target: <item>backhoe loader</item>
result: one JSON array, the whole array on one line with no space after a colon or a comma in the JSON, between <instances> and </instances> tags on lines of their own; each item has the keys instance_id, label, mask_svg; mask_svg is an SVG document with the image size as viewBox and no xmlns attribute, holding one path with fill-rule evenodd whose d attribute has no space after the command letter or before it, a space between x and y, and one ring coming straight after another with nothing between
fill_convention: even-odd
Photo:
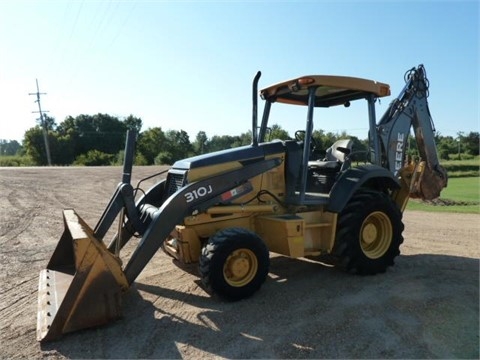
<instances>
[{"instance_id":1,"label":"backhoe loader","mask_svg":"<svg viewBox=\"0 0 480 360\"><path fill-rule=\"evenodd\" d=\"M257 292L268 276L270 252L296 258L327 255L333 259L336 266L350 273L364 275L382 273L393 264L403 240L402 214L410 197L434 199L447 184L447 175L437 157L433 124L427 103L428 82L423 64L406 71L405 87L377 123L374 105L378 99L390 95L390 85L361 78L323 75L303 76L275 84L258 91L259 71L253 81L252 144L175 161L163 179L146 191L138 192L131 184L136 133L127 133L122 179L97 224L92 230L72 208L63 211L65 230L46 268L40 272L38 302L37 337L40 342L58 339L65 333L104 324L120 317L122 296L160 248L183 263L199 262L199 275L206 290L228 300L244 299ZM363 152L364 162L351 161L356 153L350 138L339 140L319 157L312 136L314 126L314 110L322 114L332 107L349 106L352 101L363 101L367 103L369 134L367 151ZM306 126L295 133L295 139L266 141L271 108L280 104L306 108ZM120 252L133 236L141 239L125 265L120 259ZM406 159L408 139L412 132L416 140L420 156L413 160ZM264 101L263 116L258 120L258 94ZM111 227L114 234L108 244L103 240Z\"/></svg>"}]
</instances>

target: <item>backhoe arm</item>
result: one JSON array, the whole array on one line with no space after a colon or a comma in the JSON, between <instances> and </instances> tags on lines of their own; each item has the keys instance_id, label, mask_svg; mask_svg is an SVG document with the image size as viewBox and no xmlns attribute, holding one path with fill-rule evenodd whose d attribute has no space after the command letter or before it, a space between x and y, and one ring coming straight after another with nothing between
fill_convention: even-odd
<instances>
[{"instance_id":1,"label":"backhoe arm","mask_svg":"<svg viewBox=\"0 0 480 360\"><path fill-rule=\"evenodd\" d=\"M419 65L417 68L413 68L406 73L406 85L400 94L391 104L377 125L377 133L380 139L382 158L382 166L386 167L397 176L407 177L408 184L410 188L410 197L416 197L429 200L439 197L441 190L447 186L447 174L444 168L440 165L437 154L435 140L435 131L428 104L428 81L423 65ZM405 162L407 144L410 133L412 126L420 156L420 161L417 167Z\"/></svg>"}]
</instances>

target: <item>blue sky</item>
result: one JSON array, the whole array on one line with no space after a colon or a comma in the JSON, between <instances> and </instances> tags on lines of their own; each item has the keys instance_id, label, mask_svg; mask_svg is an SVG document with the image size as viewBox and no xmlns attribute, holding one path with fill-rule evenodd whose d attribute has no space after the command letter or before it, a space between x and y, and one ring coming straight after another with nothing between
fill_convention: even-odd
<instances>
[{"instance_id":1,"label":"blue sky","mask_svg":"<svg viewBox=\"0 0 480 360\"><path fill-rule=\"evenodd\" d=\"M403 88L405 70L424 63L430 83L430 108L437 130L443 135L455 136L459 132L479 131L479 1L188 1L44 1L0 0L0 139L21 141L26 130L36 125L37 105L29 94L36 91L35 79L39 80L42 108L59 123L70 115L105 113L123 118L131 114L143 120L143 130L154 127L188 131L192 142L199 130L209 135L237 135L251 129L251 82L257 70L262 70L259 88L297 76L319 74L363 77L391 84L392 95L377 105L377 117L381 116L390 102ZM348 109L320 110L314 128L335 132L345 131L362 139L367 137L367 107L363 102ZM273 108L273 120L291 133L304 128L306 115L305 109Z\"/></svg>"}]
</instances>

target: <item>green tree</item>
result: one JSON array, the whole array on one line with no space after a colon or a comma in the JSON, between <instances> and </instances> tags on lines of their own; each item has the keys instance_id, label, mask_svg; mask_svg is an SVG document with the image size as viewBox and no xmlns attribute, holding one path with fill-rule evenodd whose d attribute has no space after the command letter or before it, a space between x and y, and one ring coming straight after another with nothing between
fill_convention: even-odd
<instances>
[{"instance_id":1,"label":"green tree","mask_svg":"<svg viewBox=\"0 0 480 360\"><path fill-rule=\"evenodd\" d=\"M317 149L315 150L319 153L321 153L325 154L327 149L337 140L340 138L338 135L331 132L326 133L322 130L314 130L312 133L312 138L314 139ZM349 137L346 134L345 135L345 137Z\"/></svg>"},{"instance_id":2,"label":"green tree","mask_svg":"<svg viewBox=\"0 0 480 360\"><path fill-rule=\"evenodd\" d=\"M165 133L166 143L166 148L164 152L161 164L172 164L176 161L193 155L193 148L190 142L188 133L183 130L178 131L176 130L170 130Z\"/></svg>"},{"instance_id":3,"label":"green tree","mask_svg":"<svg viewBox=\"0 0 480 360\"><path fill-rule=\"evenodd\" d=\"M107 114L97 114L93 116L93 124L95 128L95 132L92 139L96 142L90 146L87 150L97 150L109 154L116 154L119 150L124 148L127 128L126 124L118 119Z\"/></svg>"},{"instance_id":4,"label":"green tree","mask_svg":"<svg viewBox=\"0 0 480 360\"><path fill-rule=\"evenodd\" d=\"M35 165L47 165L48 163L47 161L45 144L43 136L43 129L38 125L32 128L31 128L25 132L24 138L23 142L27 156L31 158Z\"/></svg>"},{"instance_id":5,"label":"green tree","mask_svg":"<svg viewBox=\"0 0 480 360\"><path fill-rule=\"evenodd\" d=\"M270 139L274 139L287 140L291 139L287 131L283 129L280 125L276 124L273 124L270 128L270 132L269 137Z\"/></svg>"},{"instance_id":6,"label":"green tree","mask_svg":"<svg viewBox=\"0 0 480 360\"><path fill-rule=\"evenodd\" d=\"M439 137L436 141L437 147L437 152L441 160L447 160L449 159L451 154L456 154L458 151L460 143L455 139L451 136L447 136L443 137Z\"/></svg>"},{"instance_id":7,"label":"green tree","mask_svg":"<svg viewBox=\"0 0 480 360\"><path fill-rule=\"evenodd\" d=\"M45 114L43 114L43 122L44 124L46 129L50 131L54 131L55 130L57 125L56 126L55 118L49 116ZM40 126L43 124L39 124Z\"/></svg>"},{"instance_id":8,"label":"green tree","mask_svg":"<svg viewBox=\"0 0 480 360\"><path fill-rule=\"evenodd\" d=\"M367 161L368 157L368 147L366 142L361 141L358 137L352 136L346 136L346 138L350 138L353 142L352 147L352 153L351 157L352 161Z\"/></svg>"},{"instance_id":9,"label":"green tree","mask_svg":"<svg viewBox=\"0 0 480 360\"><path fill-rule=\"evenodd\" d=\"M6 140L0 140L0 156L12 156L17 154L22 148L22 147L18 141L14 140L10 141Z\"/></svg>"},{"instance_id":10,"label":"green tree","mask_svg":"<svg viewBox=\"0 0 480 360\"><path fill-rule=\"evenodd\" d=\"M479 132L471 132L461 140L464 142L465 151L471 155L475 155L473 156L479 155L480 145L479 136Z\"/></svg>"},{"instance_id":11,"label":"green tree","mask_svg":"<svg viewBox=\"0 0 480 360\"><path fill-rule=\"evenodd\" d=\"M142 122L141 118L134 117L133 115L130 115L125 119L123 121L125 125L128 130L133 130L138 134L140 134L142 126Z\"/></svg>"},{"instance_id":12,"label":"green tree","mask_svg":"<svg viewBox=\"0 0 480 360\"><path fill-rule=\"evenodd\" d=\"M208 144L210 152L211 152L228 149L234 147L231 145L241 143L241 141L240 137L236 136L224 135L220 136L218 135L214 135L210 140Z\"/></svg>"},{"instance_id":13,"label":"green tree","mask_svg":"<svg viewBox=\"0 0 480 360\"><path fill-rule=\"evenodd\" d=\"M166 150L166 139L165 134L160 127L156 127L147 130L141 133L138 138L137 143L137 152L141 153L148 165L154 164L156 158L158 154Z\"/></svg>"},{"instance_id":14,"label":"green tree","mask_svg":"<svg viewBox=\"0 0 480 360\"><path fill-rule=\"evenodd\" d=\"M56 165L69 165L74 162L75 158L74 148L72 146L72 141L70 135L62 135L57 132L51 132L49 138L49 143L52 160L52 163Z\"/></svg>"},{"instance_id":15,"label":"green tree","mask_svg":"<svg viewBox=\"0 0 480 360\"><path fill-rule=\"evenodd\" d=\"M52 163L54 165L67 165L72 163L75 158L74 148L69 134L63 134L56 125L54 119L50 117L44 117L47 123L48 133L48 143L50 151ZM26 155L30 157L36 165L47 165L47 162L43 129L40 125L38 125L26 131L23 142Z\"/></svg>"},{"instance_id":16,"label":"green tree","mask_svg":"<svg viewBox=\"0 0 480 360\"><path fill-rule=\"evenodd\" d=\"M252 144L252 132L253 131L249 130L245 133L242 133L239 137L239 146L249 145Z\"/></svg>"},{"instance_id":17,"label":"green tree","mask_svg":"<svg viewBox=\"0 0 480 360\"><path fill-rule=\"evenodd\" d=\"M203 131L199 131L196 136L194 143L192 144L193 148L193 150L197 155L201 154L208 153L208 139L207 134Z\"/></svg>"},{"instance_id":18,"label":"green tree","mask_svg":"<svg viewBox=\"0 0 480 360\"><path fill-rule=\"evenodd\" d=\"M418 158L419 156L418 148L416 140L414 134L409 133L408 136L406 143L406 155L411 158L414 159Z\"/></svg>"},{"instance_id":19,"label":"green tree","mask_svg":"<svg viewBox=\"0 0 480 360\"><path fill-rule=\"evenodd\" d=\"M59 125L57 129L62 136L66 135L70 135L70 139L74 148L75 157L81 154L84 154L91 150L97 150L109 154L115 154L124 147L127 128L127 124L114 117L107 114L100 114L90 115L81 114L74 118L68 117ZM135 124L135 119L129 119L131 125Z\"/></svg>"}]
</instances>

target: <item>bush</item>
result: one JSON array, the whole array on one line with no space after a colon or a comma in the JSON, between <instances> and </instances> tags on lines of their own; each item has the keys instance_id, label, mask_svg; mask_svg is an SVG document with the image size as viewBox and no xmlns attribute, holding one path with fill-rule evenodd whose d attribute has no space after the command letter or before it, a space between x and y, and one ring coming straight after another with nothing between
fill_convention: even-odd
<instances>
[{"instance_id":1,"label":"bush","mask_svg":"<svg viewBox=\"0 0 480 360\"><path fill-rule=\"evenodd\" d=\"M454 160L444 161L440 163L447 171L449 178L458 177L478 177L480 172L480 158L477 156L470 155L466 156L471 158L463 160ZM464 154L461 154L462 158Z\"/></svg>"},{"instance_id":2,"label":"bush","mask_svg":"<svg viewBox=\"0 0 480 360\"><path fill-rule=\"evenodd\" d=\"M450 158L449 150L444 148L443 148L439 150L439 155L440 159L445 160L449 160Z\"/></svg>"},{"instance_id":3,"label":"bush","mask_svg":"<svg viewBox=\"0 0 480 360\"><path fill-rule=\"evenodd\" d=\"M134 161L134 165L141 166L150 165L147 160L143 155L144 154L139 153L137 154L136 155Z\"/></svg>"},{"instance_id":4,"label":"bush","mask_svg":"<svg viewBox=\"0 0 480 360\"><path fill-rule=\"evenodd\" d=\"M95 166L103 166L110 165L115 159L115 155L104 153L100 151L96 150L89 150L86 154L82 154L77 157L74 162L74 165Z\"/></svg>"},{"instance_id":5,"label":"bush","mask_svg":"<svg viewBox=\"0 0 480 360\"><path fill-rule=\"evenodd\" d=\"M154 162L155 165L170 165L174 163L173 156L170 152L166 151L162 152L161 152L155 157Z\"/></svg>"},{"instance_id":6,"label":"bush","mask_svg":"<svg viewBox=\"0 0 480 360\"><path fill-rule=\"evenodd\" d=\"M460 159L463 160L471 160L475 158L475 156L471 154L467 153L461 153L460 155Z\"/></svg>"},{"instance_id":7,"label":"bush","mask_svg":"<svg viewBox=\"0 0 480 360\"><path fill-rule=\"evenodd\" d=\"M445 158L445 159L441 157L442 159L447 160L457 161L462 160L472 160L476 158L477 157L469 153L463 153L457 154L459 153L451 154L451 152L448 156L448 158Z\"/></svg>"},{"instance_id":8,"label":"bush","mask_svg":"<svg viewBox=\"0 0 480 360\"><path fill-rule=\"evenodd\" d=\"M141 153L137 152L134 159L133 165L141 166L150 165L145 157ZM124 156L125 152L124 150L120 150L116 156L115 155L114 159L111 164L113 166L122 166L124 161Z\"/></svg>"},{"instance_id":9,"label":"bush","mask_svg":"<svg viewBox=\"0 0 480 360\"><path fill-rule=\"evenodd\" d=\"M0 156L0 166L3 167L12 167L29 166L33 166L35 165L31 158L27 156L23 156L15 155L13 156Z\"/></svg>"}]
</instances>

